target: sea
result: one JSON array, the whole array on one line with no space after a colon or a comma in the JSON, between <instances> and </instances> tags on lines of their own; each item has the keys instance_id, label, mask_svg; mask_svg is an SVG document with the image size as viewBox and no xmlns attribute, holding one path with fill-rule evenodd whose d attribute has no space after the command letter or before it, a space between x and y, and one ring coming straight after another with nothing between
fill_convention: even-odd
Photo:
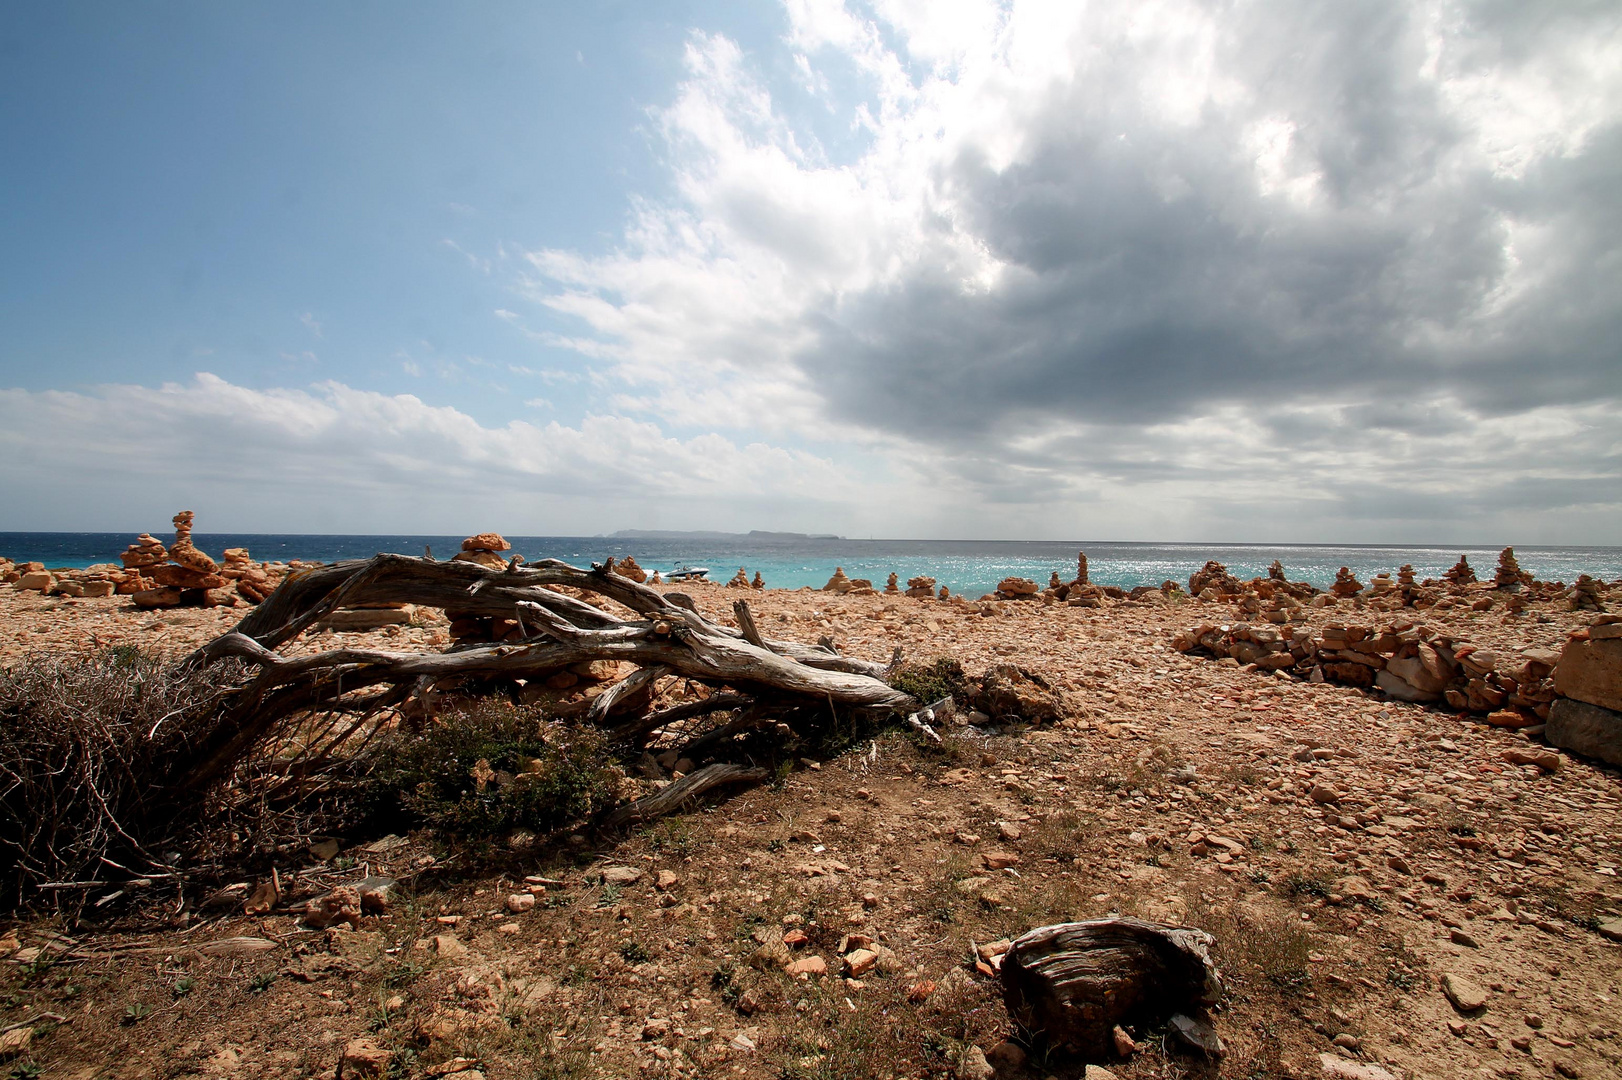
<instances>
[{"instance_id":1,"label":"sea","mask_svg":"<svg viewBox=\"0 0 1622 1080\"><path fill-rule=\"evenodd\" d=\"M1280 561L1290 579L1327 587L1340 567L1348 567L1366 584L1373 574L1411 564L1420 578L1437 578L1463 554L1483 579L1490 578L1499 550L1487 547L1197 543L1134 543L1091 541L973 541L823 538L751 534L689 537L618 537L507 536L515 551L530 561L550 556L580 567L631 554L644 569L668 572L679 567L708 567L710 580L726 581L741 567L750 577L759 572L768 588L822 587L838 566L851 578L867 578L881 589L892 571L903 584L913 576L926 576L971 599L992 591L1004 577L1025 577L1045 586L1054 571L1066 582L1075 576L1078 551L1086 551L1092 581L1127 588L1173 580L1185 585L1191 573L1213 558L1242 579L1265 575L1271 562ZM227 547L244 547L259 561L334 561L366 558L381 552L420 555L429 549L441 559L460 551L461 536L412 535L196 534L193 543L216 557ZM134 538L127 533L0 533L0 554L18 562L39 561L54 569L118 561L118 555ZM1541 580L1571 582L1582 572L1609 581L1622 578L1622 547L1516 547L1519 565Z\"/></svg>"}]
</instances>

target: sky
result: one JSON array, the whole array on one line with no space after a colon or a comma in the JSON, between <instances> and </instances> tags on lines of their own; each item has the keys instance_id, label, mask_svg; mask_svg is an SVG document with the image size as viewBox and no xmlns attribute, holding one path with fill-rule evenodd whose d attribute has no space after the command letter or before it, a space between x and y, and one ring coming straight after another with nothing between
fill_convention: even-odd
<instances>
[{"instance_id":1,"label":"sky","mask_svg":"<svg viewBox=\"0 0 1622 1080\"><path fill-rule=\"evenodd\" d=\"M1284 542L1622 544L1622 6L1612 2L1309 2L830 0L549 3L189 3L14 6L0 26L0 530L156 530L184 506L204 531L589 535L624 529L768 529L895 537Z\"/></svg>"}]
</instances>

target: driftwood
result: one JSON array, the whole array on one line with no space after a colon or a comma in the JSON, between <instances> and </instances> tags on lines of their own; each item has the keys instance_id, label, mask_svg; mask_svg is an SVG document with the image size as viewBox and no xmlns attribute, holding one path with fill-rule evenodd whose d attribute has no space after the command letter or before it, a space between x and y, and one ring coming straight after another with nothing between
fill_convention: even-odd
<instances>
[{"instance_id":1,"label":"driftwood","mask_svg":"<svg viewBox=\"0 0 1622 1080\"><path fill-rule=\"evenodd\" d=\"M339 746L351 758L394 717L429 714L437 701L473 683L508 686L539 681L584 661L620 661L636 669L563 717L594 726L633 753L648 745L719 755L730 737L773 727L802 738L844 711L876 717L895 713L927 737L936 738L929 709L885 681L900 657L884 665L840 655L829 646L768 639L761 633L745 601L735 603L736 629L706 619L684 593L663 593L597 566L585 571L552 559L525 566L517 557L501 569L394 554L296 572L233 629L194 652L190 661L204 666L230 659L242 661L253 675L224 704L223 720L197 744L183 790L202 790L230 773L253 751L299 724L321 717L320 737L303 739L305 761L337 761ZM341 647L307 656L280 651L334 610L375 604L411 604L445 609L457 618L510 620L519 630L496 643L459 643L442 652ZM766 774L752 763L717 762L610 816L610 825L648 819L722 784L757 782ZM629 611L622 617L580 597L589 593ZM677 686L690 700L667 703ZM300 768L283 765L284 776L302 776Z\"/></svg>"},{"instance_id":2,"label":"driftwood","mask_svg":"<svg viewBox=\"0 0 1622 1080\"><path fill-rule=\"evenodd\" d=\"M1131 918L1114 918L1039 927L1016 939L1002 960L1001 975L1006 1006L1014 1020L1028 1031L1046 1038L1052 1045L1070 1048L1094 1061L1113 1055L1113 1029L1119 1024L1154 1026L1186 1013L1197 1016L1221 997L1222 983L1208 953L1215 939L1199 929L1167 926Z\"/></svg>"}]
</instances>

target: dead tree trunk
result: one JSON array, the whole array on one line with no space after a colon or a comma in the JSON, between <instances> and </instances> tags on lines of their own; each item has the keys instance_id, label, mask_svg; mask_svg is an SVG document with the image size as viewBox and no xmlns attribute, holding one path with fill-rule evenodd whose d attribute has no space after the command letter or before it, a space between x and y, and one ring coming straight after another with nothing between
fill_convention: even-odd
<instances>
[{"instance_id":1,"label":"dead tree trunk","mask_svg":"<svg viewBox=\"0 0 1622 1080\"><path fill-rule=\"evenodd\" d=\"M516 557L503 569L386 554L295 573L235 628L195 652L190 661L205 666L231 657L245 662L254 674L229 703L225 720L201 746L184 786L197 790L219 780L251 751L301 716L346 713L372 719L382 710L404 709L466 679L532 680L545 678L576 662L608 660L634 664L635 672L600 692L578 718L637 748L658 737L714 748L716 732L730 725L740 732L843 710L902 714L912 726L935 737L920 703L883 680L890 667L840 655L828 648L763 638L743 601L735 606L738 630L705 619L684 594L666 594L596 566L585 571L551 559L526 567ZM517 622L522 638L428 652L342 648L295 657L279 651L328 613L349 606L404 603ZM654 690L674 679L696 688L700 698L658 708ZM596 595L627 608L633 617L622 618L560 589ZM709 772L711 783L758 778L754 770ZM702 789L691 781L674 802Z\"/></svg>"}]
</instances>

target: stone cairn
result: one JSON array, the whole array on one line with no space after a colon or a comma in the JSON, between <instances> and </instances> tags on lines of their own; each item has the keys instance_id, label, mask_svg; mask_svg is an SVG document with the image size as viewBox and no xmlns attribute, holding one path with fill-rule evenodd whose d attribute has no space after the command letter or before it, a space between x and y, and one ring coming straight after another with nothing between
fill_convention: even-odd
<instances>
[{"instance_id":1,"label":"stone cairn","mask_svg":"<svg viewBox=\"0 0 1622 1080\"><path fill-rule=\"evenodd\" d=\"M757 570L749 586L755 590L765 590L765 585L764 580L761 573Z\"/></svg>"},{"instance_id":2,"label":"stone cairn","mask_svg":"<svg viewBox=\"0 0 1622 1080\"><path fill-rule=\"evenodd\" d=\"M898 583L898 574L892 571L888 576L884 592L888 595L899 595L900 591Z\"/></svg>"},{"instance_id":3,"label":"stone cairn","mask_svg":"<svg viewBox=\"0 0 1622 1080\"><path fill-rule=\"evenodd\" d=\"M1459 586L1475 584L1478 579L1473 569L1469 564L1465 555L1461 554L1459 561L1443 575L1444 580L1452 585Z\"/></svg>"},{"instance_id":4,"label":"stone cairn","mask_svg":"<svg viewBox=\"0 0 1622 1080\"><path fill-rule=\"evenodd\" d=\"M449 636L458 643L485 643L522 640L526 635L525 630L516 619L483 615L476 612L446 608L445 615L450 622ZM505 569L509 563L499 553L511 550L511 545L501 534L487 532L468 537L462 542L461 550L451 561L471 562L495 570ZM610 558L606 567L609 572L620 573Z\"/></svg>"},{"instance_id":5,"label":"stone cairn","mask_svg":"<svg viewBox=\"0 0 1622 1080\"><path fill-rule=\"evenodd\" d=\"M1029 600L1036 599L1042 591L1035 582L1028 579L1016 577L1008 577L999 582L994 595L995 599L1012 600ZM985 597L989 599L994 597Z\"/></svg>"},{"instance_id":6,"label":"stone cairn","mask_svg":"<svg viewBox=\"0 0 1622 1080\"><path fill-rule=\"evenodd\" d=\"M224 551L222 564L197 548L192 539L195 514L185 510L174 516L175 539L168 546L145 532L120 555L124 570L116 584L116 592L131 596L137 606L145 608L238 606L239 601L260 603L275 589L289 568L280 564L255 563L246 548L235 548Z\"/></svg>"},{"instance_id":7,"label":"stone cairn","mask_svg":"<svg viewBox=\"0 0 1622 1080\"><path fill-rule=\"evenodd\" d=\"M1215 560L1208 560L1201 569L1191 574L1188 583L1188 590L1190 594L1205 600L1218 600L1225 596L1237 595L1243 591L1243 584L1229 572L1225 565Z\"/></svg>"},{"instance_id":8,"label":"stone cairn","mask_svg":"<svg viewBox=\"0 0 1622 1080\"><path fill-rule=\"evenodd\" d=\"M649 576L645 570L640 567L633 556L627 556L615 566L614 572L630 580L640 583L646 583Z\"/></svg>"},{"instance_id":9,"label":"stone cairn","mask_svg":"<svg viewBox=\"0 0 1622 1080\"><path fill-rule=\"evenodd\" d=\"M501 535L493 532L487 532L465 538L461 546L461 551L451 560L471 562L493 569L505 569L509 562L498 553L511 550L511 545Z\"/></svg>"},{"instance_id":10,"label":"stone cairn","mask_svg":"<svg viewBox=\"0 0 1622 1080\"><path fill-rule=\"evenodd\" d=\"M1602 613L1606 611L1602 598L1603 583L1584 573L1579 575L1576 581L1571 588L1569 600L1571 610L1576 611L1583 610Z\"/></svg>"},{"instance_id":11,"label":"stone cairn","mask_svg":"<svg viewBox=\"0 0 1622 1080\"><path fill-rule=\"evenodd\" d=\"M1097 608L1103 606L1104 598L1124 599L1128 595L1118 588L1097 586L1090 582L1088 558L1083 551L1078 553L1076 578L1067 583L1061 583L1057 571L1052 574L1048 588L1043 593L1044 599L1053 602L1061 601L1072 607Z\"/></svg>"},{"instance_id":12,"label":"stone cairn","mask_svg":"<svg viewBox=\"0 0 1622 1080\"><path fill-rule=\"evenodd\" d=\"M924 599L934 599L937 582L935 578L924 576L916 576L908 580L906 593L908 597Z\"/></svg>"},{"instance_id":13,"label":"stone cairn","mask_svg":"<svg viewBox=\"0 0 1622 1080\"><path fill-rule=\"evenodd\" d=\"M1494 579L1494 589L1514 592L1533 584L1533 576L1522 570L1517 561L1512 547L1506 547L1500 552Z\"/></svg>"},{"instance_id":14,"label":"stone cairn","mask_svg":"<svg viewBox=\"0 0 1622 1080\"><path fill-rule=\"evenodd\" d=\"M836 567L835 571L821 591L845 595L870 595L876 592L871 581L867 579L853 579L846 576L842 567Z\"/></svg>"},{"instance_id":15,"label":"stone cairn","mask_svg":"<svg viewBox=\"0 0 1622 1080\"><path fill-rule=\"evenodd\" d=\"M1337 572L1335 580L1329 591L1338 598L1346 598L1353 597L1362 591L1363 587L1348 567L1342 566Z\"/></svg>"},{"instance_id":16,"label":"stone cairn","mask_svg":"<svg viewBox=\"0 0 1622 1080\"><path fill-rule=\"evenodd\" d=\"M732 578L727 583L727 588L738 588L747 589L751 588L750 580L745 568L740 567Z\"/></svg>"}]
</instances>

